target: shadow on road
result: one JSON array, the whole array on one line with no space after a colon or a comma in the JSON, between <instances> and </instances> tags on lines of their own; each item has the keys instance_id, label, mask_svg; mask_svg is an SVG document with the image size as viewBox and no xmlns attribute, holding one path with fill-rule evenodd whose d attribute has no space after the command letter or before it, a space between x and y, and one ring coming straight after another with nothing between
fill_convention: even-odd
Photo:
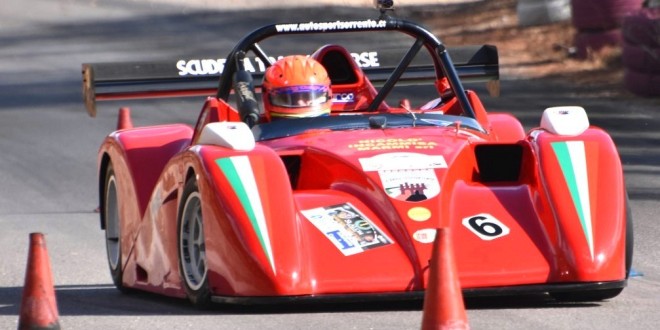
<instances>
[{"instance_id":1,"label":"shadow on road","mask_svg":"<svg viewBox=\"0 0 660 330\"><path fill-rule=\"evenodd\" d=\"M206 310L198 310L183 299L166 297L150 293L137 291L126 294L121 293L111 285L69 285L55 287L59 313L66 316L91 315L183 315L228 314L236 315L245 314L318 313L384 311L422 311L424 302L420 300L379 302L331 303L298 302L294 303L266 305L237 305L217 304ZM525 296L490 298L465 298L466 309L507 309L579 307L585 308L598 306L602 303L558 303L545 295L530 295ZM20 309L22 290L21 286L0 288L0 315L18 315Z\"/></svg>"}]
</instances>

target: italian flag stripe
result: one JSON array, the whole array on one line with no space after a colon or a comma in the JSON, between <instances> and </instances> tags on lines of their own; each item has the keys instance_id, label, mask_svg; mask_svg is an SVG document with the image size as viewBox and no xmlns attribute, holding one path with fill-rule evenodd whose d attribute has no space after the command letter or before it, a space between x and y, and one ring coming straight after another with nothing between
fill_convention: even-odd
<instances>
[{"instance_id":1,"label":"italian flag stripe","mask_svg":"<svg viewBox=\"0 0 660 330\"><path fill-rule=\"evenodd\" d=\"M236 156L232 157L217 159L216 162L227 178L236 194L248 217L273 270L275 273L275 268L271 245L260 196L248 156Z\"/></svg>"},{"instance_id":2,"label":"italian flag stripe","mask_svg":"<svg viewBox=\"0 0 660 330\"><path fill-rule=\"evenodd\" d=\"M587 172L587 164L584 141L569 141L567 142L553 142L552 146L558 160L575 206L577 212L580 219L583 231L593 260L594 254L591 209L590 205L589 182Z\"/></svg>"}]
</instances>

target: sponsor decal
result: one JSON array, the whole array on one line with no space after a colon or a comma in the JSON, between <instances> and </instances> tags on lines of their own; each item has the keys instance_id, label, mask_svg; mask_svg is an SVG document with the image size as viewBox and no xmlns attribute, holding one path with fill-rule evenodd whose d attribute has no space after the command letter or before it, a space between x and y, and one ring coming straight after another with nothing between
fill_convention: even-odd
<instances>
[{"instance_id":1,"label":"sponsor decal","mask_svg":"<svg viewBox=\"0 0 660 330\"><path fill-rule=\"evenodd\" d=\"M237 196L249 219L263 249L270 263L273 272L275 272L275 267L272 248L266 223L263 207L249 157L247 156L236 156L232 157L216 159L216 163L225 175Z\"/></svg>"},{"instance_id":2,"label":"sponsor decal","mask_svg":"<svg viewBox=\"0 0 660 330\"><path fill-rule=\"evenodd\" d=\"M304 216L318 229L346 256L364 252L368 250L393 243L374 223L360 212L350 203L342 204L322 207L301 211Z\"/></svg>"},{"instance_id":3,"label":"sponsor decal","mask_svg":"<svg viewBox=\"0 0 660 330\"><path fill-rule=\"evenodd\" d=\"M279 24L275 26L277 32L297 32L320 31L345 30L365 29L384 28L386 27L386 20L375 20L367 19L369 20L355 21L346 21L324 22L315 22L311 21L307 23Z\"/></svg>"},{"instance_id":4,"label":"sponsor decal","mask_svg":"<svg viewBox=\"0 0 660 330\"><path fill-rule=\"evenodd\" d=\"M223 72L226 59L192 59L190 60L181 60L177 61L176 66L177 67L179 76L194 75L206 75L219 74Z\"/></svg>"},{"instance_id":5,"label":"sponsor decal","mask_svg":"<svg viewBox=\"0 0 660 330\"><path fill-rule=\"evenodd\" d=\"M351 103L355 102L355 97L354 93L337 93L332 95L332 102L335 103Z\"/></svg>"},{"instance_id":6,"label":"sponsor decal","mask_svg":"<svg viewBox=\"0 0 660 330\"><path fill-rule=\"evenodd\" d=\"M591 210L587 164L585 145L583 141L569 141L565 142L556 142L550 143L557 158L578 215L585 238L590 250L591 258L594 259L594 248ZM594 154L589 156L592 158L598 156Z\"/></svg>"},{"instance_id":7,"label":"sponsor decal","mask_svg":"<svg viewBox=\"0 0 660 330\"><path fill-rule=\"evenodd\" d=\"M431 211L429 209L422 207L412 207L407 213L408 217L413 220L421 222L430 219L431 215Z\"/></svg>"},{"instance_id":8,"label":"sponsor decal","mask_svg":"<svg viewBox=\"0 0 660 330\"><path fill-rule=\"evenodd\" d=\"M422 229L418 230L414 233L413 234L413 238L417 241L421 243L426 243L424 244L432 243L434 242L437 230L435 229L429 228L425 228L427 229Z\"/></svg>"},{"instance_id":9,"label":"sponsor decal","mask_svg":"<svg viewBox=\"0 0 660 330\"><path fill-rule=\"evenodd\" d=\"M217 59L181 59L176 62L176 66L179 76L189 76L218 75L223 72L226 64L226 58L221 58ZM350 54L360 68L375 67L380 67L378 52L372 51L364 51L366 52L352 53ZM245 57L244 62L245 70L252 73L263 73L266 69L266 65L259 57ZM270 62L274 62L285 56L279 56L277 57L269 57ZM351 95L344 95L345 98Z\"/></svg>"},{"instance_id":10,"label":"sponsor decal","mask_svg":"<svg viewBox=\"0 0 660 330\"><path fill-rule=\"evenodd\" d=\"M491 240L508 235L510 233L510 229L503 223L491 215L486 213L482 213L474 216L467 217L462 220L463 225L483 240Z\"/></svg>"},{"instance_id":11,"label":"sponsor decal","mask_svg":"<svg viewBox=\"0 0 660 330\"><path fill-rule=\"evenodd\" d=\"M363 68L374 67L380 67L379 59L378 56L378 52L370 52L351 53L351 55L359 67Z\"/></svg>"},{"instance_id":12,"label":"sponsor decal","mask_svg":"<svg viewBox=\"0 0 660 330\"><path fill-rule=\"evenodd\" d=\"M447 168L447 165L446 161L442 155L429 155L407 152L397 152L393 153L386 153L364 158L360 158L359 161L364 171L400 170L427 169Z\"/></svg>"},{"instance_id":13,"label":"sponsor decal","mask_svg":"<svg viewBox=\"0 0 660 330\"><path fill-rule=\"evenodd\" d=\"M423 201L436 196L440 193L440 186L434 170L432 169L417 169L413 170L405 170L379 171L379 175L386 193L392 198L404 201L415 202Z\"/></svg>"},{"instance_id":14,"label":"sponsor decal","mask_svg":"<svg viewBox=\"0 0 660 330\"><path fill-rule=\"evenodd\" d=\"M383 150L414 150L433 149L437 147L437 143L432 141L426 141L421 138L389 138L385 139L370 139L360 140L355 143L348 145L348 148L357 150L358 151Z\"/></svg>"},{"instance_id":15,"label":"sponsor decal","mask_svg":"<svg viewBox=\"0 0 660 330\"><path fill-rule=\"evenodd\" d=\"M401 153L390 153L382 154L367 158L361 158L359 160L364 171L378 171L384 189L388 196L400 200L414 202L422 201L437 196L441 189L435 171L436 168L447 168L447 164L443 156L439 155L430 155L400 152Z\"/></svg>"}]
</instances>

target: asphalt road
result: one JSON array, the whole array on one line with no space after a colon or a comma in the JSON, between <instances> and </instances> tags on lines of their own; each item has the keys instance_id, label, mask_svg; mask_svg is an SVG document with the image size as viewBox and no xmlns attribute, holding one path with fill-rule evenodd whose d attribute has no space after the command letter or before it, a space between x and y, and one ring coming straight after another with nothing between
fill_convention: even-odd
<instances>
[{"instance_id":1,"label":"asphalt road","mask_svg":"<svg viewBox=\"0 0 660 330\"><path fill-rule=\"evenodd\" d=\"M3 0L0 9L0 249L0 329L16 328L26 265L29 232L45 233L53 272L62 329L122 329L417 329L421 323L421 305L413 304L240 309L226 308L202 312L190 307L185 301L144 294L123 295L114 289L107 269L103 233L98 226L96 179L96 153L101 140L116 126L116 109L127 102L111 102L101 106L97 118L88 117L82 104L80 66L84 62L159 60L201 54L224 55L239 37L262 24L289 19L300 20L323 17L374 17L373 10L349 8L315 8L241 12L201 11L189 6L166 5L150 1L120 0ZM519 116L527 128L537 124L543 107L557 105L585 105L592 123L612 133L621 153L635 221L635 255L633 264L636 274L622 294L611 301L585 304L558 304L526 299L468 302L468 318L473 329L655 329L660 322L660 249L657 213L660 208L660 138L659 101L611 97L585 87L577 90L561 85L504 78L501 98L484 97L484 103L494 109L505 109ZM202 101L193 99L130 102L136 125L176 122L193 123Z\"/></svg>"}]
</instances>

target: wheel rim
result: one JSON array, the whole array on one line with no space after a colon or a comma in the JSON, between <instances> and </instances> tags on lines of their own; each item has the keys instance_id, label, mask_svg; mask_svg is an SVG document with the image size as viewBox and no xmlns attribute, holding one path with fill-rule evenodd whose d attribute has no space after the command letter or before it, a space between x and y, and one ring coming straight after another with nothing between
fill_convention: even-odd
<instances>
[{"instance_id":1,"label":"wheel rim","mask_svg":"<svg viewBox=\"0 0 660 330\"><path fill-rule=\"evenodd\" d=\"M119 239L120 235L119 222L118 207L116 181L114 175L108 179L106 190L105 213L105 220L106 230L105 228L106 243L109 265L114 271L118 267L120 256L120 246Z\"/></svg>"},{"instance_id":2,"label":"wheel rim","mask_svg":"<svg viewBox=\"0 0 660 330\"><path fill-rule=\"evenodd\" d=\"M201 208L201 204L198 192L193 192L188 197L185 203L181 221L180 234L180 252L181 262L184 274L183 274L187 284L192 290L197 290L203 285L207 274L206 258Z\"/></svg>"}]
</instances>

